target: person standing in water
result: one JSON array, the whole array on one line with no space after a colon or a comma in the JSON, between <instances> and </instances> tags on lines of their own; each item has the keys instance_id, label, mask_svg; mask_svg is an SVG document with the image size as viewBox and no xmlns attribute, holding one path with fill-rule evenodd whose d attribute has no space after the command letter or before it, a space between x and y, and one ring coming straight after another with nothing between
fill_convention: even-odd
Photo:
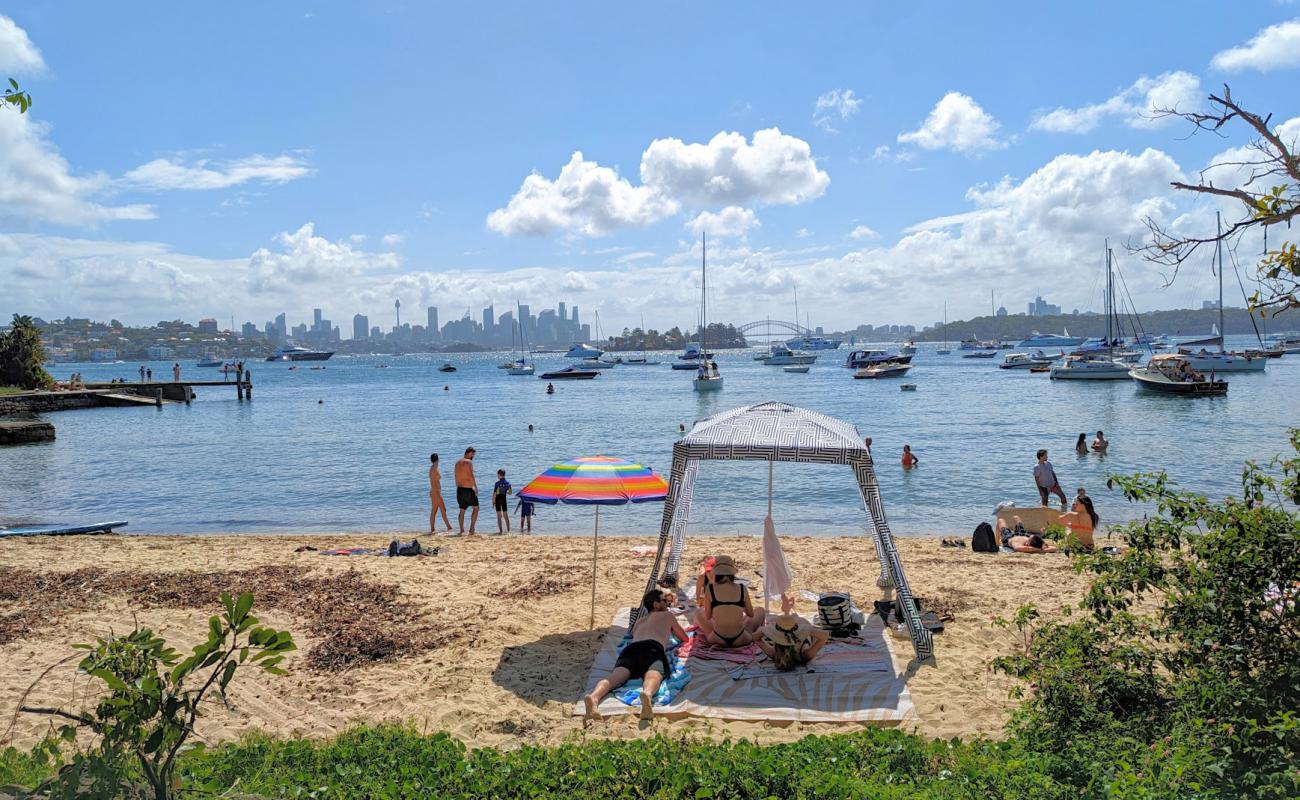
<instances>
[{"instance_id":1,"label":"person standing in water","mask_svg":"<svg viewBox=\"0 0 1300 800\"><path fill-rule=\"evenodd\" d=\"M909 444L904 444L901 462L904 469L909 470L919 464L919 460L912 451Z\"/></svg>"},{"instance_id":2,"label":"person standing in water","mask_svg":"<svg viewBox=\"0 0 1300 800\"><path fill-rule=\"evenodd\" d=\"M445 504L441 492L441 478L439 468L439 457L436 452L430 455L431 465L428 471L428 476L430 487L430 494L431 510L429 518L430 534L436 533L436 520L438 512L441 511L442 518L448 533L452 530L447 513Z\"/></svg>"},{"instance_id":3,"label":"person standing in water","mask_svg":"<svg viewBox=\"0 0 1300 800\"><path fill-rule=\"evenodd\" d=\"M463 458L458 461L454 468L454 473L459 511L458 521L461 535L465 533L464 523L466 510L472 509L469 534L476 534L476 525L479 512L479 505L476 480L473 471L472 461L476 452L474 447L466 448Z\"/></svg>"},{"instance_id":4,"label":"person standing in water","mask_svg":"<svg viewBox=\"0 0 1300 800\"><path fill-rule=\"evenodd\" d=\"M511 485L506 479L505 469L498 469L497 474L497 480L494 485L492 495L494 512L495 510L498 526L498 534L510 533L510 514L508 508L508 497L513 491Z\"/></svg>"}]
</instances>

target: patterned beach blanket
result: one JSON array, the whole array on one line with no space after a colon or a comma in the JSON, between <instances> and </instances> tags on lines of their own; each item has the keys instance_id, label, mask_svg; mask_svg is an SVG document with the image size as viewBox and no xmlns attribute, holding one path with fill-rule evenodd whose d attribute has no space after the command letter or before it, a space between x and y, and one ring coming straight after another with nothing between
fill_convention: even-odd
<instances>
[{"instance_id":1,"label":"patterned beach blanket","mask_svg":"<svg viewBox=\"0 0 1300 800\"><path fill-rule=\"evenodd\" d=\"M818 674L853 674L872 671L892 671L893 667L888 653L881 642L880 646L864 640L843 640L828 642L811 663L789 671L780 671L765 655L732 669L729 673L734 680L785 675Z\"/></svg>"},{"instance_id":2,"label":"patterned beach blanket","mask_svg":"<svg viewBox=\"0 0 1300 800\"><path fill-rule=\"evenodd\" d=\"M760 652L756 644L751 644L736 648L717 647L698 636L698 626L692 626L686 630L691 638L679 648L679 652L682 657L731 662L731 663L744 664L751 662Z\"/></svg>"},{"instance_id":3,"label":"patterned beach blanket","mask_svg":"<svg viewBox=\"0 0 1300 800\"><path fill-rule=\"evenodd\" d=\"M654 697L653 704L662 706L671 703L677 695L691 681L691 676L686 667L687 658L681 652L684 647L689 647L693 639L693 634L688 632L689 639L685 644L671 639L668 655L671 662L672 676L662 682ZM643 679L632 679L611 693L619 700L627 706L640 705L639 693L643 685ZM630 631L619 645L619 652L631 642Z\"/></svg>"}]
</instances>

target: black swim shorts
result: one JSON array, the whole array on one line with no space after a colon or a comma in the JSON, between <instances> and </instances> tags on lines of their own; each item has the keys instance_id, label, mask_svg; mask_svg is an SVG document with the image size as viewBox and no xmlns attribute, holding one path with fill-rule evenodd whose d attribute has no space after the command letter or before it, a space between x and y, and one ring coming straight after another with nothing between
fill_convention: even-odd
<instances>
[{"instance_id":1,"label":"black swim shorts","mask_svg":"<svg viewBox=\"0 0 1300 800\"><path fill-rule=\"evenodd\" d=\"M479 504L477 494L473 488L457 487L457 501L459 508L464 509L472 507L477 507Z\"/></svg>"},{"instance_id":2,"label":"black swim shorts","mask_svg":"<svg viewBox=\"0 0 1300 800\"><path fill-rule=\"evenodd\" d=\"M505 495L494 495L493 502L494 510L498 512L508 512L507 499Z\"/></svg>"},{"instance_id":3,"label":"black swim shorts","mask_svg":"<svg viewBox=\"0 0 1300 800\"><path fill-rule=\"evenodd\" d=\"M643 678L646 673L658 661L662 667L661 672L664 678L671 677L671 666L665 650L659 642L652 640L643 640L630 643L622 650L616 662L615 667L623 667L629 671L631 680Z\"/></svg>"}]
</instances>

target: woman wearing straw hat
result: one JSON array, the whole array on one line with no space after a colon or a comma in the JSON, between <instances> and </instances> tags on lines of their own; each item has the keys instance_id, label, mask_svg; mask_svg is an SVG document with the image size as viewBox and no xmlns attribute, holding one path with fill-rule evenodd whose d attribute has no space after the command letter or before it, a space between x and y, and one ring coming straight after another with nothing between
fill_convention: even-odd
<instances>
[{"instance_id":1,"label":"woman wearing straw hat","mask_svg":"<svg viewBox=\"0 0 1300 800\"><path fill-rule=\"evenodd\" d=\"M779 670L788 671L807 664L815 657L829 639L829 632L812 628L806 621L794 615L784 614L779 616L771 623L762 628L755 640L756 644L772 661Z\"/></svg>"},{"instance_id":2,"label":"woman wearing straw hat","mask_svg":"<svg viewBox=\"0 0 1300 800\"><path fill-rule=\"evenodd\" d=\"M736 565L730 556L721 555L716 558L711 570L711 578L699 593L700 607L695 620L706 640L714 646L728 648L745 646L753 642L754 632L762 625L764 618L761 612L756 613L746 587L736 582Z\"/></svg>"}]
</instances>

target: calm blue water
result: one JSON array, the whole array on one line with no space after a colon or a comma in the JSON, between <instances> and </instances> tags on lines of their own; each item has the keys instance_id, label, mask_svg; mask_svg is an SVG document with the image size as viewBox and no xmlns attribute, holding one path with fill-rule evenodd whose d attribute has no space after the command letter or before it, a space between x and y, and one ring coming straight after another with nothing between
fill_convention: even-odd
<instances>
[{"instance_id":1,"label":"calm blue water","mask_svg":"<svg viewBox=\"0 0 1300 800\"><path fill-rule=\"evenodd\" d=\"M908 380L918 385L916 392L900 392L899 381L861 381L841 366L847 349L824 354L807 375L789 374L753 361L749 352L719 355L727 386L716 394L694 393L690 373L663 366L617 367L588 382L557 382L553 397L536 377L511 377L495 367L501 354L334 357L323 370L254 363L255 401L238 404L233 388L200 388L194 405L69 411L48 415L59 433L56 442L0 449L0 523L126 518L133 532L419 531L427 525L426 470L430 451L442 454L444 485L451 488L451 465L467 445L475 446L479 486L490 487L495 469L504 468L516 489L557 460L606 452L668 471L679 424L747 403L778 399L851 421L871 438L888 519L895 533L969 532L1001 499L1037 503L1031 472L1036 448L1047 447L1068 494L1082 484L1095 498L1104 523L1142 515L1104 487L1107 473L1166 469L1181 485L1219 496L1235 488L1244 459L1267 459L1284 448L1286 426L1300 424L1295 398L1300 380L1300 355L1271 361L1265 374L1231 376L1227 398L1174 399L1141 392L1130 382L1052 382L1044 375L996 369L995 362L935 355L935 345L923 345ZM832 534L857 532L864 523L848 468L777 464L774 517L783 533ZM702 466L691 528L716 533L759 532L766 494L765 466L714 462ZM610 508L602 513L602 531L657 533L659 504ZM535 521L536 532L584 532L591 526L590 507L542 507ZM87 379L134 378L136 365L57 365L60 380L79 370ZM1072 449L1077 434L1101 428L1112 442L1108 456L1077 457ZM900 469L902 444L910 442L921 464L909 474ZM568 362L558 356L541 356L539 366L552 369ZM195 367L185 363L185 377L220 374ZM446 359L460 368L453 375L435 372ZM170 363L154 363L155 375L170 375ZM495 529L486 510L479 527ZM455 524L453 492L445 491Z\"/></svg>"}]
</instances>

